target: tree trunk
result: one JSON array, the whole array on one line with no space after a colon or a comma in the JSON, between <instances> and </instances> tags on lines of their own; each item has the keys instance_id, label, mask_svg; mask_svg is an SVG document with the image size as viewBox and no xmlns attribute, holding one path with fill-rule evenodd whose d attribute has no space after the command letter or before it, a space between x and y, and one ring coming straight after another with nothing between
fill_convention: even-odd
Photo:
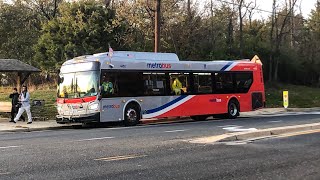
<instances>
[{"instance_id":1,"label":"tree trunk","mask_svg":"<svg viewBox=\"0 0 320 180\"><path fill-rule=\"evenodd\" d=\"M279 62L277 59L275 62L274 72L274 76L273 80L276 81L278 81L278 72Z\"/></svg>"},{"instance_id":2,"label":"tree trunk","mask_svg":"<svg viewBox=\"0 0 320 180\"><path fill-rule=\"evenodd\" d=\"M239 44L240 42L239 53L240 57L243 57L243 23L242 10L241 12L242 8L243 0L240 0L238 8L239 12L239 35L240 37L239 42L240 40Z\"/></svg>"},{"instance_id":3,"label":"tree trunk","mask_svg":"<svg viewBox=\"0 0 320 180\"><path fill-rule=\"evenodd\" d=\"M271 82L272 80L272 71L273 67L272 66L273 62L273 58L271 53L269 56L269 66L268 81Z\"/></svg>"},{"instance_id":4,"label":"tree trunk","mask_svg":"<svg viewBox=\"0 0 320 180\"><path fill-rule=\"evenodd\" d=\"M229 18L228 31L228 37L227 41L228 47L228 51L229 55L232 54L232 50L233 36L233 24L232 22L233 16L232 14Z\"/></svg>"},{"instance_id":5,"label":"tree trunk","mask_svg":"<svg viewBox=\"0 0 320 180\"><path fill-rule=\"evenodd\" d=\"M213 0L211 0L211 8L210 6L211 10L210 8L211 12L211 29L210 36L212 37L210 37L212 41L211 44L211 50L213 54L215 47L215 41L214 28L214 24L213 19L214 15L213 6Z\"/></svg>"}]
</instances>

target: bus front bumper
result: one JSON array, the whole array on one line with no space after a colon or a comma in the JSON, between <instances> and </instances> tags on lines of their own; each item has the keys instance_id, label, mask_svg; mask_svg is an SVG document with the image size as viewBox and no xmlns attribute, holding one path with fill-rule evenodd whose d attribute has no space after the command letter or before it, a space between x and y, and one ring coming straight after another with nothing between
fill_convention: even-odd
<instances>
[{"instance_id":1,"label":"bus front bumper","mask_svg":"<svg viewBox=\"0 0 320 180\"><path fill-rule=\"evenodd\" d=\"M63 124L80 123L85 123L96 122L100 122L100 113L94 113L96 114L92 114L85 116L71 116L57 115L56 118L56 122L59 124Z\"/></svg>"}]
</instances>

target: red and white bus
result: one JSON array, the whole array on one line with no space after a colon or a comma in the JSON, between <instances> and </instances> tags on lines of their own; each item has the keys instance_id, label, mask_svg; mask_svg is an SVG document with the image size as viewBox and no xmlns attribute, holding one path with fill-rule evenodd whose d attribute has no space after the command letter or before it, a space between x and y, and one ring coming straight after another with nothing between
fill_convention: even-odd
<instances>
[{"instance_id":1,"label":"red and white bus","mask_svg":"<svg viewBox=\"0 0 320 180\"><path fill-rule=\"evenodd\" d=\"M57 97L57 106L58 114L55 119L59 123L76 123L123 121L127 125L136 125L141 119L189 116L194 119L201 120L213 115L223 115L228 118L236 118L240 112L251 111L265 106L265 97L262 64L256 55L253 60L213 61L180 61L175 53L162 53L119 51L82 56L67 61L61 66Z\"/></svg>"}]
</instances>

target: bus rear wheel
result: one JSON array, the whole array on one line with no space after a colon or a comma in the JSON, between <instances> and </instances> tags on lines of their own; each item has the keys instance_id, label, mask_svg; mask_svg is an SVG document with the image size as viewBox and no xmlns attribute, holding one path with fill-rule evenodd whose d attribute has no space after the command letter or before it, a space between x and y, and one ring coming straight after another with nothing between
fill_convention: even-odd
<instances>
[{"instance_id":1,"label":"bus rear wheel","mask_svg":"<svg viewBox=\"0 0 320 180\"><path fill-rule=\"evenodd\" d=\"M233 119L237 117L238 115L239 117L239 105L238 101L234 100L230 100L230 102L228 104L228 108L227 117L231 119Z\"/></svg>"},{"instance_id":2,"label":"bus rear wheel","mask_svg":"<svg viewBox=\"0 0 320 180\"><path fill-rule=\"evenodd\" d=\"M125 109L124 116L124 122L125 126L133 126L138 124L140 120L140 113L138 105L133 104L129 104Z\"/></svg>"}]
</instances>

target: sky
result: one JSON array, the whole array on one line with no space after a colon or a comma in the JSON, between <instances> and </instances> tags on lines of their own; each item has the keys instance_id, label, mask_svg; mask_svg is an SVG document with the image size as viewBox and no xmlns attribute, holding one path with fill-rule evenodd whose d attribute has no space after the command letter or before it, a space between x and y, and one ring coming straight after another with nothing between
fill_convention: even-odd
<instances>
[{"instance_id":1,"label":"sky","mask_svg":"<svg viewBox=\"0 0 320 180\"><path fill-rule=\"evenodd\" d=\"M269 18L267 17L271 15L272 8L272 4L273 0L256 0L257 4L256 9L258 9L254 11L253 19L264 19ZM318 0L297 0L297 2L295 8L295 12L296 14L300 13L300 8L301 6L301 11L304 18L307 19L309 16L312 9L315 9L315 5L317 1ZM206 6L204 5L206 4L210 4L208 3L212 0L193 0L193 2L196 2L199 6L200 10L201 9ZM236 0L213 0L214 5L221 5L222 2L228 2L232 4L233 1L236 2ZM277 6L282 7L284 7L287 0L277 0ZM252 2L256 1L254 0L245 0L245 3ZM257 10L259 9L263 11L261 11ZM254 4L250 5L253 6L253 5ZM266 11L268 12L263 12Z\"/></svg>"},{"instance_id":2,"label":"sky","mask_svg":"<svg viewBox=\"0 0 320 180\"><path fill-rule=\"evenodd\" d=\"M304 18L308 18L312 9L315 9L315 5L317 1L318 0L298 0L297 3L296 9L296 13L300 13L299 5L300 7L301 5L301 10L304 17ZM267 10L268 11L272 11L272 0L257 0L257 3L259 7L259 9ZM267 13L260 13L260 15L257 11L258 16L262 17L266 17L271 14ZM283 6L285 4L285 0L279 0L279 5Z\"/></svg>"},{"instance_id":3,"label":"sky","mask_svg":"<svg viewBox=\"0 0 320 180\"><path fill-rule=\"evenodd\" d=\"M300 13L299 5L300 7L301 5L301 10L304 17L304 18L308 18L309 14L310 16L311 9L315 9L315 3L318 1L316 0L298 0L297 2L296 9L296 13ZM267 11L272 11L272 4L273 0L256 0L257 2L257 8L260 9ZM262 12L256 11L254 17L254 18L265 19L271 14L267 12ZM193 0L200 4L200 6L203 6L204 3L210 1L208 0ZM278 1L278 5L283 6L284 6L286 0L276 0ZM232 0L212 0L216 3L220 1L232 2ZM3 0L4 2L8 2L9 3L13 1L11 0ZM245 2L248 2L253 1L255 0L245 0Z\"/></svg>"},{"instance_id":4,"label":"sky","mask_svg":"<svg viewBox=\"0 0 320 180\"><path fill-rule=\"evenodd\" d=\"M272 10L272 6L273 0L256 0L257 4L257 5L256 9L260 9L264 11L269 11L269 13L267 12L259 12L258 10L254 11L254 15L253 18L260 19L265 19L269 16L270 16ZM295 10L296 14L300 13L300 7L301 5L301 10L304 17L304 18L308 18L312 9L315 9L315 5L317 1L318 0L297 0L297 2ZM197 1L199 4L200 8L207 2L211 1L210 0L194 0L194 2ZM214 0L212 1L216 4L221 4L221 2L231 2L234 0ZM282 7L285 5L285 1L287 0L276 0L278 1L277 4L278 6ZM254 2L254 0L245 0L246 3L251 1Z\"/></svg>"}]
</instances>

